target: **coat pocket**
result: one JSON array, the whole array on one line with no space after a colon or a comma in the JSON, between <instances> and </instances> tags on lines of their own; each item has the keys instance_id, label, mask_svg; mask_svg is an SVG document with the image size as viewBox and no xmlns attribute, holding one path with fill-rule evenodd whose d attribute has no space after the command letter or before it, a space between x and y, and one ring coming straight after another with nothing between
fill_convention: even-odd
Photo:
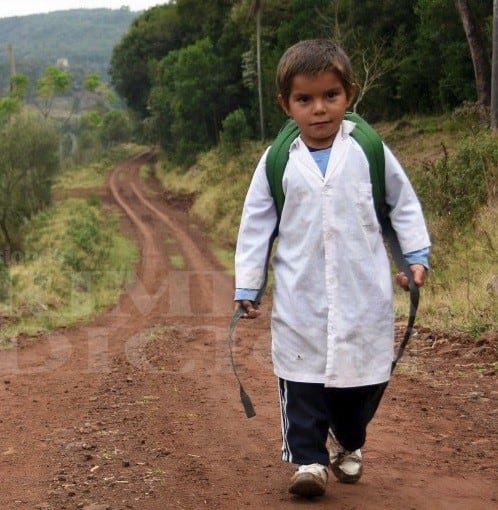
<instances>
[{"instance_id":1,"label":"coat pocket","mask_svg":"<svg viewBox=\"0 0 498 510\"><path fill-rule=\"evenodd\" d=\"M356 197L356 206L361 224L364 229L370 231L379 231L380 228L375 210L371 183L359 183L358 185Z\"/></svg>"}]
</instances>

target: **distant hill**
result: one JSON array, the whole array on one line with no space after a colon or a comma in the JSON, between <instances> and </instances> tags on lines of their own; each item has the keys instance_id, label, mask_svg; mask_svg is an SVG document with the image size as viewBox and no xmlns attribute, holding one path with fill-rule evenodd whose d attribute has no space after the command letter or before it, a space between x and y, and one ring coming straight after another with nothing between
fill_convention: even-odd
<instances>
[{"instance_id":1,"label":"distant hill","mask_svg":"<svg viewBox=\"0 0 498 510\"><path fill-rule=\"evenodd\" d=\"M106 9L78 9L61 11L45 14L12 17L0 19L0 45L2 58L0 60L0 95L4 95L9 87L9 66L7 49L8 45L12 45L17 72L27 75L33 84L48 65L55 65L58 61L63 64L67 63L71 72L76 75L97 72L106 80L112 49L129 29L131 22L142 12L131 12L126 6L118 10Z\"/></svg>"}]
</instances>

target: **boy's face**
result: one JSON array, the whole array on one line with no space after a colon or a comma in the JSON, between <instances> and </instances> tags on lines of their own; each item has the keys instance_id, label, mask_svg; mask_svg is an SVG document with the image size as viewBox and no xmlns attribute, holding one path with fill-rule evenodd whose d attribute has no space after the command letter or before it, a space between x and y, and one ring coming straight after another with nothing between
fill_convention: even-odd
<instances>
[{"instance_id":1,"label":"boy's face","mask_svg":"<svg viewBox=\"0 0 498 510\"><path fill-rule=\"evenodd\" d=\"M355 89L353 85L349 98L339 77L331 71L326 71L315 76L308 76L300 73L293 78L288 104L279 96L279 103L288 116L294 119L300 129L301 137L307 146L317 149L329 147L332 143L339 129L347 109L350 105L355 93Z\"/></svg>"}]
</instances>

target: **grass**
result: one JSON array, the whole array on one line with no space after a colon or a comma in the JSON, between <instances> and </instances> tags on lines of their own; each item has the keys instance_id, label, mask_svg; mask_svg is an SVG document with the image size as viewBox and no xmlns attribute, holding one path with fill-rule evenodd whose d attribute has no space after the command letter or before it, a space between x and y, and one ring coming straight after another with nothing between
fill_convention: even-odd
<instances>
[{"instance_id":1,"label":"grass","mask_svg":"<svg viewBox=\"0 0 498 510\"><path fill-rule=\"evenodd\" d=\"M53 192L61 192L71 190L75 188L84 189L91 189L104 187L110 169L114 163L138 153L143 148L135 144L124 144L109 150L101 159L86 166L81 166L69 168L60 174L54 183Z\"/></svg>"},{"instance_id":2,"label":"grass","mask_svg":"<svg viewBox=\"0 0 498 510\"><path fill-rule=\"evenodd\" d=\"M83 198L68 198L54 203L30 222L25 231L25 249L22 259L9 267L10 285L7 299L0 302L0 314L6 323L0 330L0 346L9 346L9 339L22 332L29 335L67 325L90 318L116 302L123 289L133 278L138 256L137 246L119 232L117 214L104 208L97 197L91 195Z\"/></svg>"},{"instance_id":3,"label":"grass","mask_svg":"<svg viewBox=\"0 0 498 510\"><path fill-rule=\"evenodd\" d=\"M171 265L172 265L174 269L180 270L185 268L186 266L184 258L180 255L171 255L170 258Z\"/></svg>"},{"instance_id":4,"label":"grass","mask_svg":"<svg viewBox=\"0 0 498 510\"><path fill-rule=\"evenodd\" d=\"M488 330L498 329L498 293L492 290L491 281L498 273L498 232L496 228L498 221L498 210L495 206L490 208L484 207L479 215L474 226L470 227L463 235L455 235L451 241L445 241L444 236L434 245L433 265L427 285L424 290L424 298L422 305L428 324L446 329L456 326L476 336ZM451 249L449 254L447 249L449 245Z\"/></svg>"},{"instance_id":5,"label":"grass","mask_svg":"<svg viewBox=\"0 0 498 510\"><path fill-rule=\"evenodd\" d=\"M77 168L72 171L67 171L60 175L54 184L53 191L64 191L73 189L76 182L79 188L90 189L103 187L108 173L107 169L107 165L100 163L94 163L87 167L81 167Z\"/></svg>"}]
</instances>

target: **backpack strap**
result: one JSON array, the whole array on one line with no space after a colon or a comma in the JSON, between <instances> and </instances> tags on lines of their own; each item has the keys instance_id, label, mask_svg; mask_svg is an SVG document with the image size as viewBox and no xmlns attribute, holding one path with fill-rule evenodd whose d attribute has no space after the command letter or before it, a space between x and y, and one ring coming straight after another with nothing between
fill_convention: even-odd
<instances>
[{"instance_id":1,"label":"backpack strap","mask_svg":"<svg viewBox=\"0 0 498 510\"><path fill-rule=\"evenodd\" d=\"M375 209L380 222L387 216L387 207L385 203L385 160L382 140L376 130L359 115L354 112L346 112L345 119L355 122L355 127L350 134L359 144L366 156L369 164L370 178L372 186L372 190Z\"/></svg>"},{"instance_id":2,"label":"backpack strap","mask_svg":"<svg viewBox=\"0 0 498 510\"><path fill-rule=\"evenodd\" d=\"M300 132L298 126L292 119L288 119L279 132L274 142L271 146L267 155L266 164L266 173L272 196L274 200L279 220L282 211L285 198L282 186L282 182L283 176L289 156L289 152L292 142L296 139Z\"/></svg>"}]
</instances>

